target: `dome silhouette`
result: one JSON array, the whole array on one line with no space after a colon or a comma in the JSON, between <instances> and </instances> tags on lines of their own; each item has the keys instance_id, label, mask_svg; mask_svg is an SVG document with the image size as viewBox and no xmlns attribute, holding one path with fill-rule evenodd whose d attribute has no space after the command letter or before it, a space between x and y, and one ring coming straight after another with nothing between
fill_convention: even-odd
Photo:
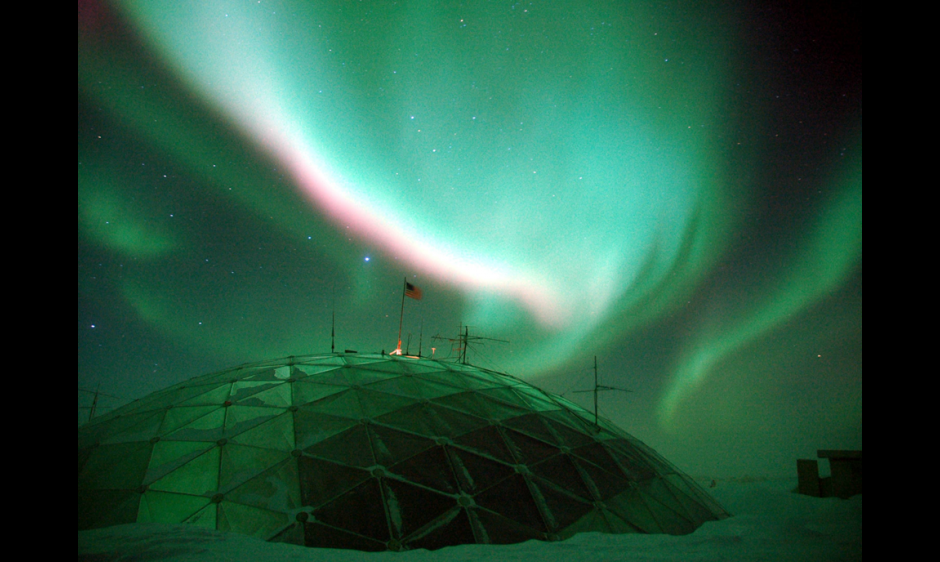
<instances>
[{"instance_id":1,"label":"dome silhouette","mask_svg":"<svg viewBox=\"0 0 940 562\"><path fill-rule=\"evenodd\" d=\"M78 429L78 526L80 530L134 522L186 523L313 547L346 548L371 551L435 548L467 543L511 544L531 539L561 540L580 532L685 534L702 524L728 515L705 491L649 447L607 421L561 397L544 392L512 376L464 364L420 358L340 353L288 358L244 366L199 377L152 394L95 419Z\"/></svg>"}]
</instances>

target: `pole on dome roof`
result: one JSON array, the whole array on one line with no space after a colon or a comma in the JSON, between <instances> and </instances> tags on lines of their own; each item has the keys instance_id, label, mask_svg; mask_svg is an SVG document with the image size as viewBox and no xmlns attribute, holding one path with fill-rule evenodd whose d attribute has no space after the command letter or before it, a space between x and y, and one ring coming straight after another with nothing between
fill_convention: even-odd
<instances>
[{"instance_id":1,"label":"pole on dome roof","mask_svg":"<svg viewBox=\"0 0 940 562\"><path fill-rule=\"evenodd\" d=\"M463 364L468 364L468 350L471 343L486 341L491 341L503 343L510 343L509 340L505 340L493 338L489 338L480 336L469 336L469 327L461 323L458 330L458 334L456 338L446 338L439 336L433 336L433 339L449 341L452 345L456 345L457 357L457 362ZM454 350L454 347L452 347L451 354Z\"/></svg>"},{"instance_id":2,"label":"pole on dome roof","mask_svg":"<svg viewBox=\"0 0 940 562\"><path fill-rule=\"evenodd\" d=\"M469 337L468 330L468 326L464 326L464 333L462 336L462 342L461 347L462 355L460 361L463 364L467 364L467 350Z\"/></svg>"},{"instance_id":3,"label":"pole on dome roof","mask_svg":"<svg viewBox=\"0 0 940 562\"><path fill-rule=\"evenodd\" d=\"M632 392L632 390L602 385L598 385L598 378L597 357L594 355L594 388L591 390L584 390L572 391L576 393L593 392L594 406L595 428L599 428L598 409L598 392L607 391L613 391Z\"/></svg>"},{"instance_id":4,"label":"pole on dome roof","mask_svg":"<svg viewBox=\"0 0 940 562\"><path fill-rule=\"evenodd\" d=\"M420 301L422 297L422 290L415 285L408 282L406 276L403 280L403 290L400 314L400 320L397 344L396 349L389 355L402 355L401 336L403 321L404 304L406 296Z\"/></svg>"},{"instance_id":5,"label":"pole on dome roof","mask_svg":"<svg viewBox=\"0 0 940 562\"><path fill-rule=\"evenodd\" d=\"M598 386L597 363L597 358L595 354L594 359L594 383L595 381L594 390L594 401L595 423L595 427L598 427Z\"/></svg>"},{"instance_id":6,"label":"pole on dome roof","mask_svg":"<svg viewBox=\"0 0 940 562\"><path fill-rule=\"evenodd\" d=\"M401 302L400 318L400 322L397 343L397 348L389 355L402 355L401 346L401 335L403 320L403 314L405 297L407 289L407 278L404 278L403 291Z\"/></svg>"},{"instance_id":7,"label":"pole on dome roof","mask_svg":"<svg viewBox=\"0 0 940 562\"><path fill-rule=\"evenodd\" d=\"M423 330L423 320L422 320L420 325L419 332L419 344L418 357L422 357L422 352Z\"/></svg>"},{"instance_id":8,"label":"pole on dome roof","mask_svg":"<svg viewBox=\"0 0 940 562\"><path fill-rule=\"evenodd\" d=\"M98 383L95 391L79 388L77 392L81 392L93 395L93 400L90 407L86 407L80 406L79 409L89 409L89 416L88 421L92 420L96 412L98 400L102 396L117 399L117 396L101 392L100 391L100 383Z\"/></svg>"},{"instance_id":9,"label":"pole on dome roof","mask_svg":"<svg viewBox=\"0 0 940 562\"><path fill-rule=\"evenodd\" d=\"M100 387L100 383L98 383L94 396L91 408L89 414L89 422L93 418L97 405L99 395Z\"/></svg>"},{"instance_id":10,"label":"pole on dome roof","mask_svg":"<svg viewBox=\"0 0 940 562\"><path fill-rule=\"evenodd\" d=\"M332 295L332 313L331 336L331 354L335 353L335 282L334 280Z\"/></svg>"}]
</instances>

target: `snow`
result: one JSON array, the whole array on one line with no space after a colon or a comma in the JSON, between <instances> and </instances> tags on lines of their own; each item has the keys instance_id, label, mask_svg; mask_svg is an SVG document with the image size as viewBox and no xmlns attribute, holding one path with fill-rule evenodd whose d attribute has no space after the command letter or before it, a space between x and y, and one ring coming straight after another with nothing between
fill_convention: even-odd
<instances>
[{"instance_id":1,"label":"snow","mask_svg":"<svg viewBox=\"0 0 940 562\"><path fill-rule=\"evenodd\" d=\"M536 560L540 562L669 561L697 562L716 561L754 562L783 561L789 562L844 561L862 560L862 495L845 500L834 498L813 498L795 494L796 478L773 480L736 479L719 481L708 491L734 516L720 521L706 523L693 533L685 536L655 535L613 535L597 533L584 533L562 542L531 541L512 545L465 545L432 551L423 550L373 553L333 549L318 549L266 542L252 537L224 533L187 525L135 524L78 532L78 557L80 562L108 562L120 560L198 562L230 561L234 562L301 561L334 562L504 562Z\"/></svg>"}]
</instances>

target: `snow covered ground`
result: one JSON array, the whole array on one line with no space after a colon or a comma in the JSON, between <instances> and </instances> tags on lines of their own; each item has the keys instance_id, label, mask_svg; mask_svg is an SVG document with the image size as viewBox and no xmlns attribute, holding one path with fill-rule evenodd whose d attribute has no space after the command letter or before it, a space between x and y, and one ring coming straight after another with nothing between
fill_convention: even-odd
<instances>
[{"instance_id":1,"label":"snow covered ground","mask_svg":"<svg viewBox=\"0 0 940 562\"><path fill-rule=\"evenodd\" d=\"M792 493L797 481L793 479L720 481L708 491L734 516L721 521L706 523L691 535L616 535L584 533L565 541L550 543L535 541L512 545L467 545L431 551L424 550L374 553L331 549L316 549L266 542L249 537L212 531L192 526L150 524L124 525L78 533L78 560L88 562L109 562L118 560L200 562L220 561L415 562L506 562L535 560L539 562L668 561L801 562L862 560L862 495L847 500L810 498Z\"/></svg>"}]
</instances>

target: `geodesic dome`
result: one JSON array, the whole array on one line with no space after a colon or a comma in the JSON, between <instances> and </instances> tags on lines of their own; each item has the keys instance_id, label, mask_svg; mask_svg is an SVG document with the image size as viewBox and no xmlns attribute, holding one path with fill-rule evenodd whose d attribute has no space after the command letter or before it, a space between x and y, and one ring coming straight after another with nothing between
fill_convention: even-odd
<instances>
[{"instance_id":1,"label":"geodesic dome","mask_svg":"<svg viewBox=\"0 0 940 562\"><path fill-rule=\"evenodd\" d=\"M78 525L80 530L134 522L188 523L306 546L368 550L435 548L464 543L514 543L533 539L558 541L581 531L688 534L705 521L723 518L728 514L690 479L648 447L603 419L595 427L593 414L566 399L546 393L514 377L481 368L435 360L346 353L291 358L245 366L200 377L147 396L96 419L78 430Z\"/></svg>"}]
</instances>

